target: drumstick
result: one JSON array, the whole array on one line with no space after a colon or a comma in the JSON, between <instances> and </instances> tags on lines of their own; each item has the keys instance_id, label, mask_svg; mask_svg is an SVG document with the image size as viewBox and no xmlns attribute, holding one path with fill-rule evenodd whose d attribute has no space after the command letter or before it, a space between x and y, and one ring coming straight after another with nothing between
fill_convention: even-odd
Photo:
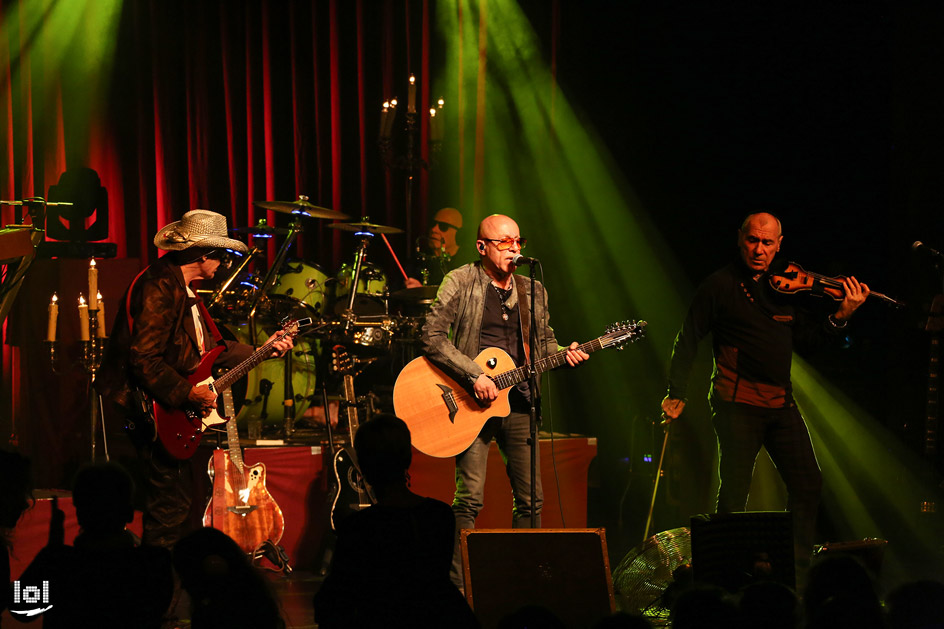
<instances>
[{"instance_id":1,"label":"drumstick","mask_svg":"<svg viewBox=\"0 0 944 629\"><path fill-rule=\"evenodd\" d=\"M385 234L381 233L381 236L388 248L405 280L409 278L407 275L396 255Z\"/></svg>"}]
</instances>

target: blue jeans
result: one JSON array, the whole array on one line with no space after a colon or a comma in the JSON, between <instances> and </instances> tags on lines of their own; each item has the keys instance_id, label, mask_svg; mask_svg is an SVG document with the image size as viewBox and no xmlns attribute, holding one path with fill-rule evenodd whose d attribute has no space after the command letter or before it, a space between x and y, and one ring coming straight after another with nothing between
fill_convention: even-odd
<instances>
[{"instance_id":1,"label":"blue jeans","mask_svg":"<svg viewBox=\"0 0 944 629\"><path fill-rule=\"evenodd\" d=\"M514 412L504 418L490 418L468 450L456 456L456 491L452 507L456 521L456 539L451 576L456 586L463 587L460 540L460 531L464 528L475 528L475 520L483 506L489 444L494 437L503 456L513 495L513 528L529 528L532 509L531 500L530 447L530 421L528 413ZM537 449L537 476L535 480L535 500L534 511L538 528L540 528L540 516L543 503L543 492L540 475L540 457Z\"/></svg>"}]
</instances>

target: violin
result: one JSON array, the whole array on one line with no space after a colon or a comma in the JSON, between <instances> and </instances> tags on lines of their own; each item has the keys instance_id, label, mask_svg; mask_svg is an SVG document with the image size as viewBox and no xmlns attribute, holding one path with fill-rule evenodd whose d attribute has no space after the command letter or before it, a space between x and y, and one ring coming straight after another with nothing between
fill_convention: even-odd
<instances>
[{"instance_id":1,"label":"violin","mask_svg":"<svg viewBox=\"0 0 944 629\"><path fill-rule=\"evenodd\" d=\"M767 278L772 288L782 293L791 294L806 291L811 291L817 295L825 295L837 301L841 301L846 297L843 282L845 276L830 277L807 271L794 262L787 262L772 266ZM868 296L878 298L899 308L904 306L904 304L882 293L872 290Z\"/></svg>"}]
</instances>

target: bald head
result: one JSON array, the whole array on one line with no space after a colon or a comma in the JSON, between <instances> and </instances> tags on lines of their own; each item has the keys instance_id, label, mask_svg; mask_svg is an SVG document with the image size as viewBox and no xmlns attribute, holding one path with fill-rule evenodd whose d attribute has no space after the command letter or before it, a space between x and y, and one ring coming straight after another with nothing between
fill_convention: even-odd
<instances>
[{"instance_id":1,"label":"bald head","mask_svg":"<svg viewBox=\"0 0 944 629\"><path fill-rule=\"evenodd\" d=\"M478 239L487 238L501 238L510 235L511 230L517 238L519 231L517 223L508 216L500 214L494 214L484 218L479 225L477 236Z\"/></svg>"},{"instance_id":2,"label":"bald head","mask_svg":"<svg viewBox=\"0 0 944 629\"><path fill-rule=\"evenodd\" d=\"M751 226L756 226L760 228L775 231L777 236L782 236L782 227L778 218L770 213L761 212L748 215L744 220L739 231L743 233L749 230Z\"/></svg>"},{"instance_id":3,"label":"bald head","mask_svg":"<svg viewBox=\"0 0 944 629\"><path fill-rule=\"evenodd\" d=\"M738 245L741 257L747 267L757 276L767 271L776 254L780 249L782 238L780 221L770 213L757 213L748 216L744 221L738 233Z\"/></svg>"},{"instance_id":4,"label":"bald head","mask_svg":"<svg viewBox=\"0 0 944 629\"><path fill-rule=\"evenodd\" d=\"M483 268L488 275L503 285L509 280L516 267L512 261L514 256L520 252L520 244L514 244L504 249L499 249L499 240L508 239L517 242L520 238L519 228L516 222L506 215L496 214L484 218L479 225L476 246L480 256Z\"/></svg>"}]
</instances>

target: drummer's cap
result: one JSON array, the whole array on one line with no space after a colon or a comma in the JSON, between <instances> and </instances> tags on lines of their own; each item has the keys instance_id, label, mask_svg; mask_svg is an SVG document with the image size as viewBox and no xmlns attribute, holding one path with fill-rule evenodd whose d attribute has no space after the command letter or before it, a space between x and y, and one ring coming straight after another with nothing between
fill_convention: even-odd
<instances>
[{"instance_id":1,"label":"drummer's cap","mask_svg":"<svg viewBox=\"0 0 944 629\"><path fill-rule=\"evenodd\" d=\"M193 248L208 249L216 249L223 248L242 253L246 253L249 249L245 243L228 237L226 218L222 215L208 210L198 209L186 212L181 219L162 228L155 236L154 243L157 248L167 251L181 251Z\"/></svg>"},{"instance_id":2,"label":"drummer's cap","mask_svg":"<svg viewBox=\"0 0 944 629\"><path fill-rule=\"evenodd\" d=\"M434 217L434 222L444 223L457 229L461 229L463 222L463 218L461 213L457 209L447 207L439 210Z\"/></svg>"}]
</instances>

